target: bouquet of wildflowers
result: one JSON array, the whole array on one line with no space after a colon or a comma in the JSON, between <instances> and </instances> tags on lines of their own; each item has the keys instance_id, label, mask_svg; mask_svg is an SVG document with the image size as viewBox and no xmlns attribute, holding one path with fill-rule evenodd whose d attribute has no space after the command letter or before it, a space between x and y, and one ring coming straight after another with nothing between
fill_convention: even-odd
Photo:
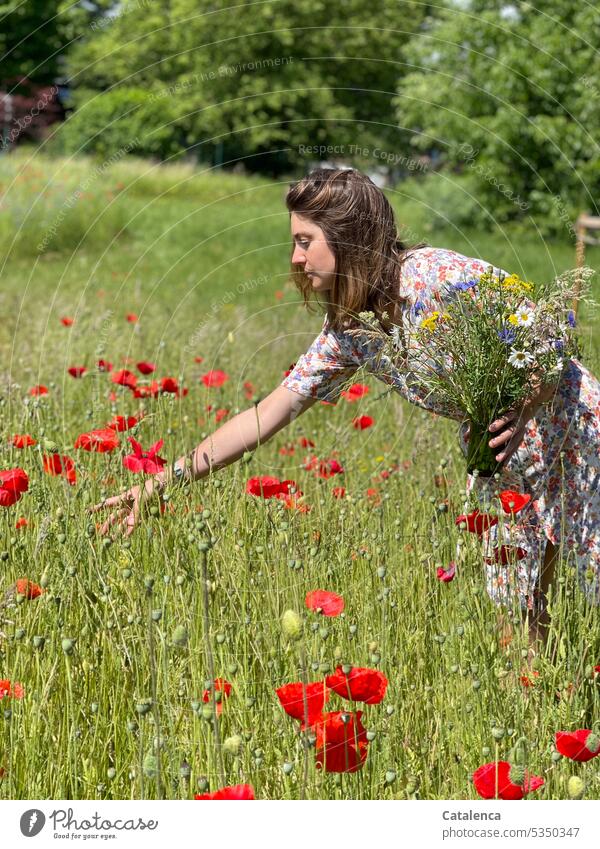
<instances>
[{"instance_id":1,"label":"bouquet of wildflowers","mask_svg":"<svg viewBox=\"0 0 600 849\"><path fill-rule=\"evenodd\" d=\"M390 334L386 333L371 311L359 313L358 319L368 327L367 338L377 336L382 343L377 354L399 370L407 372L444 406L455 410L469 422L470 434L467 461L469 473L477 469L482 476L489 476L500 470L493 449L489 447L489 425L494 419L512 409L517 409L543 385L557 384L565 363L579 352L574 330L575 318L571 305L585 290L594 271L588 267L567 271L551 283L539 284L523 280L516 275L494 275L491 265L480 277L448 284L438 303L418 303L410 310L405 310L401 324L393 326ZM347 331L352 334L366 334L363 329Z\"/></svg>"}]
</instances>

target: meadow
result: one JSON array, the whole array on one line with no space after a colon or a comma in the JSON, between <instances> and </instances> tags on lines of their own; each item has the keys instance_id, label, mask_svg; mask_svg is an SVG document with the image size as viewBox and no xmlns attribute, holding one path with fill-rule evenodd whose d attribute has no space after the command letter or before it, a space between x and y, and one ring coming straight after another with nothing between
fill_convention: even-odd
<instances>
[{"instance_id":1,"label":"meadow","mask_svg":"<svg viewBox=\"0 0 600 849\"><path fill-rule=\"evenodd\" d=\"M87 507L139 480L122 465L133 435L145 449L163 438L160 455L171 461L190 450L224 421L269 393L321 329L321 316L308 314L288 279L290 248L288 215L283 200L288 183L127 159L105 168L89 160L52 159L28 151L0 158L0 423L0 470L24 468L30 487L14 505L0 508L0 799L186 799L227 785L250 784L261 799L477 799L471 776L478 766L521 750L527 769L545 781L529 798L562 799L574 794L572 777L584 779L577 793L591 800L600 796L600 761L578 763L555 752L554 732L593 727L600 715L600 627L596 611L583 602L565 551L559 565L549 646L525 677L526 635L517 631L511 645L499 647L495 609L485 593L482 558L475 540L455 527L463 506L465 471L454 424L410 406L365 372L354 377L370 391L332 406L319 403L261 448L188 490L171 492L163 515L155 506L129 539L101 537ZM382 701L351 703L332 691L327 711L362 710L364 763L355 773L318 768L318 742L284 711L275 690L290 682L321 682L339 666L377 669L388 681ZM528 279L545 278L575 265L573 243L543 241L534 228L483 233L433 226L435 194L403 184L388 193L409 241L424 240L493 262ZM79 434L104 427L117 416L139 418L131 430L115 431L119 447L100 453L74 447ZM248 479L266 475L297 482L301 499L260 498L246 492ZM593 313L583 305L580 318L586 365L600 371ZM306 608L306 594L321 589L343 597L344 611L332 616ZM453 582L440 582L436 570L452 561L460 536L466 558ZM123 369L135 373L139 397L112 377ZM63 474L48 474L51 457L61 456ZM19 449L12 437L27 434L36 444ZM365 430L354 425L360 415L374 419ZM596 268L600 253L590 249L586 263ZM201 378L224 371L221 386ZM157 367L145 376L136 366L140 361Z\"/></svg>"}]
</instances>

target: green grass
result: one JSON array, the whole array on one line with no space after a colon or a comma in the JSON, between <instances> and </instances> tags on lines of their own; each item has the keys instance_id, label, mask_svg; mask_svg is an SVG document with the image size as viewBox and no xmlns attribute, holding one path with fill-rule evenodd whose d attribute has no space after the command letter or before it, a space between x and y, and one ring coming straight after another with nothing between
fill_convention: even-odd
<instances>
[{"instance_id":1,"label":"green grass","mask_svg":"<svg viewBox=\"0 0 600 849\"><path fill-rule=\"evenodd\" d=\"M360 405L316 406L253 455L172 498L173 512L147 518L130 540L102 541L85 507L135 481L120 463L130 444L111 455L91 455L72 447L79 433L105 424L116 413L137 413L136 401L91 367L99 356L122 368L124 358L153 360L159 376L177 376L190 394L140 402L148 414L134 433L145 447L164 436L163 456L173 460L216 429L213 408L246 409L242 383L249 379L263 397L320 330L320 318L304 314L298 294L287 283L290 246L288 218L283 201L287 184L124 161L92 181L94 163L21 156L0 159L2 259L0 336L2 435L0 470L22 465L30 475L30 489L16 506L1 511L0 553L3 586L25 576L47 587L42 597L0 609L0 679L23 682L25 697L0 704L0 798L190 798L202 788L249 781L262 798L474 798L470 774L481 763L506 756L519 736L528 739L529 767L547 782L534 798L565 798L568 776L585 776L587 798L598 798L600 779L594 762L582 765L552 759L553 731L588 727L599 718L599 690L588 670L600 661L600 631L595 610L584 606L567 562L560 562L560 593L553 604L555 660L540 656L535 686L520 685L522 638L503 653L498 648L495 610L485 594L481 555L469 540L464 567L453 584L439 584L435 568L453 559L458 532L453 519L463 506L464 460L458 454L455 426L409 406L371 377L356 375L372 389ZM365 707L364 725L374 733L365 767L355 775L321 775L275 696L275 688L286 682L319 679L341 662L379 668L390 681L383 703ZM400 222L434 244L481 256L530 278L541 278L575 264L572 245L546 244L531 234L427 231L427 208L390 191ZM247 478L265 474L296 480L312 510L305 514L244 494ZM40 458L45 439L76 460L78 485L44 475ZM233 686L216 726L202 714L202 697L211 668ZM336 591L346 599L344 615L330 620L304 610L304 595L316 587ZM312 438L319 458L336 453L346 473L319 481L301 467L308 452L296 440ZM77 186L87 179L89 192L62 221L43 252L36 250ZM289 608L304 616L303 640L289 644L281 632L280 617ZM213 367L231 375L222 390L206 390L198 378ZM40 444L20 452L9 443L12 434L29 432ZM589 315L583 311L591 366L599 363ZM217 741L240 735L239 753L220 756ZM351 426L354 416L372 414L377 426L361 433ZM433 481L444 459L449 501ZM49 386L49 395L35 401L27 391L38 382ZM65 371L70 365L87 365L90 373L75 381ZM172 640L179 625L188 631L185 647ZM331 489L345 485L347 499L334 499ZM341 711L345 703L334 694L328 708ZM146 715L135 708L149 698L154 703ZM377 488L381 502L373 505L368 488ZM76 318L71 328L60 325L64 314ZM138 313L138 324L127 324L125 313ZM290 442L296 443L294 455L279 453ZM63 649L63 640L74 640L72 654ZM499 741L491 732L500 726L506 733ZM385 481L379 474L399 464ZM30 524L15 531L19 516ZM39 196L48 180L52 194Z\"/></svg>"}]
</instances>

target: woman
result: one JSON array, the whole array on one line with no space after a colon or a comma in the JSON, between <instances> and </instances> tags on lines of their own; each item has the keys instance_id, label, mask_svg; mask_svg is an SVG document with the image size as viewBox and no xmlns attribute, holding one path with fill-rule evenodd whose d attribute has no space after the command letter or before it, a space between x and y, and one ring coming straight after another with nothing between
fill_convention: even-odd
<instances>
[{"instance_id":1,"label":"woman","mask_svg":"<svg viewBox=\"0 0 600 849\"><path fill-rule=\"evenodd\" d=\"M267 398L221 426L192 452L188 468L184 457L141 487L137 486L92 508L116 507L100 530L105 534L114 523L131 533L149 496L175 481L200 478L239 459L247 451L252 451L319 400L336 402L343 387L363 364L401 393L407 400L432 412L462 420L461 410L446 408L424 390L409 368L405 373L386 367L381 357L375 365L377 345L345 332L357 324L348 318L368 309L375 313L388 333L413 310L432 308L444 302L453 283L481 275L491 264L450 251L421 244L407 249L398 238L393 211L383 193L366 176L356 170L317 169L290 187L286 197L293 241L292 276L310 310L312 297L326 294L326 313L321 332L282 382ZM545 386L518 411L509 411L490 425L490 445L499 451L495 458L504 465L502 487L530 494L532 499L520 519L518 544L524 554L518 564L517 587L507 565L488 565L487 589L497 604L509 602L516 591L524 611L531 613L530 639L545 635L548 618L544 603L560 542L575 558L581 584L590 598L599 599L600 560L600 384L577 360L570 360L555 387ZM486 534L485 543L493 549L497 527ZM467 435L461 430L463 448Z\"/></svg>"}]
</instances>

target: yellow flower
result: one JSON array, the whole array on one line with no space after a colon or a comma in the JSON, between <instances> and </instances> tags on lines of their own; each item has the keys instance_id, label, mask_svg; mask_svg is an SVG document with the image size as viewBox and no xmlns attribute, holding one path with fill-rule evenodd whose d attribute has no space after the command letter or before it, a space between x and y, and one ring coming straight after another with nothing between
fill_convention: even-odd
<instances>
[{"instance_id":1,"label":"yellow flower","mask_svg":"<svg viewBox=\"0 0 600 849\"><path fill-rule=\"evenodd\" d=\"M518 316L515 314L513 314L508 317L508 321L512 324L516 326L518 325Z\"/></svg>"},{"instance_id":2,"label":"yellow flower","mask_svg":"<svg viewBox=\"0 0 600 849\"><path fill-rule=\"evenodd\" d=\"M518 293L530 292L534 289L534 284L528 281L524 281L515 273L504 278L502 285L507 291Z\"/></svg>"},{"instance_id":3,"label":"yellow flower","mask_svg":"<svg viewBox=\"0 0 600 849\"><path fill-rule=\"evenodd\" d=\"M426 329L432 331L436 329L436 323L438 318L440 314L439 311L434 311L425 319L421 322L421 327Z\"/></svg>"}]
</instances>

